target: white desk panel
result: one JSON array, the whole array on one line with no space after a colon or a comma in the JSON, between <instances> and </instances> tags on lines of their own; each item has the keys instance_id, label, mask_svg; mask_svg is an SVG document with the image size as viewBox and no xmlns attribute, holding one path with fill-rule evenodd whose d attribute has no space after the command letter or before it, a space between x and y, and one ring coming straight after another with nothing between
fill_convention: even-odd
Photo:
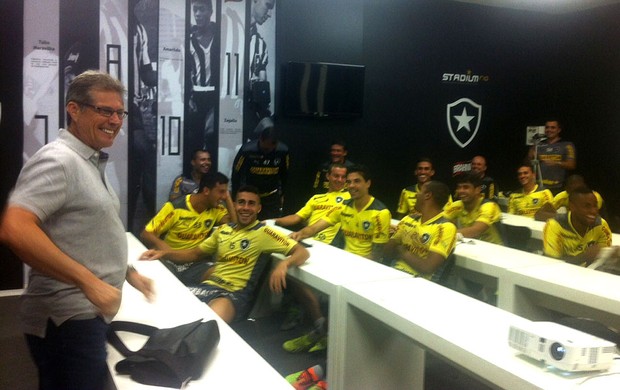
<instances>
[{"instance_id":1,"label":"white desk panel","mask_svg":"<svg viewBox=\"0 0 620 390\"><path fill-rule=\"evenodd\" d=\"M343 378L348 388L414 389L423 387L424 360L420 350L425 349L435 353L474 376L495 387L507 389L563 389L577 387L584 379L597 373L563 375L555 371L548 371L539 363L520 356L508 346L509 325L522 322L523 318L457 293L423 279L418 278L353 284L344 286L343 299L345 321L339 329L345 340ZM606 386L596 377L596 388L620 388L620 375L605 376ZM620 365L614 365L614 371L620 373Z\"/></svg>"},{"instance_id":2,"label":"white desk panel","mask_svg":"<svg viewBox=\"0 0 620 390\"><path fill-rule=\"evenodd\" d=\"M534 266L507 270L505 281L499 288L498 306L502 308L527 318L538 320L547 319L556 312L571 316L586 317L595 319L620 330L620 276L593 270L566 263L559 264Z\"/></svg>"},{"instance_id":3,"label":"white desk panel","mask_svg":"<svg viewBox=\"0 0 620 390\"><path fill-rule=\"evenodd\" d=\"M336 329L341 326L343 313L339 306L342 291L340 287L344 284L380 280L413 279L411 275L406 273L326 244L309 239L304 240L313 246L308 249L311 255L304 265L288 269L288 275L316 289L329 296L328 330L329 340L327 354L327 363L328 381L330 388L335 390L352 388L343 382L341 376L343 359L342 354L344 347L340 332ZM275 226L282 232L286 234L291 233L287 229Z\"/></svg>"}]
</instances>

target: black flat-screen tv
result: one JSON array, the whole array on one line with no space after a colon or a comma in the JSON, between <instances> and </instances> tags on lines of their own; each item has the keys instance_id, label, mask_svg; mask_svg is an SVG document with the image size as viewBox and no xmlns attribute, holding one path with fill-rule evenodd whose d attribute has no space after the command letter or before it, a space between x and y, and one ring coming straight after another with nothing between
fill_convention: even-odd
<instances>
[{"instance_id":1,"label":"black flat-screen tv","mask_svg":"<svg viewBox=\"0 0 620 390\"><path fill-rule=\"evenodd\" d=\"M331 63L289 62L285 68L284 87L284 100L283 104L284 114L290 116L301 116L321 118L335 118L358 117L362 116L363 108L365 66L361 65L337 64Z\"/></svg>"}]
</instances>

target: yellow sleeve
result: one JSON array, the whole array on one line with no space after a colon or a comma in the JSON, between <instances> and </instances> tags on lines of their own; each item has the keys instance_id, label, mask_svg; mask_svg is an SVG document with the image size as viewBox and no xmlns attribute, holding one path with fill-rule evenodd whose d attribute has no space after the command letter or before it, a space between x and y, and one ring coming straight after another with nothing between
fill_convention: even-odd
<instances>
[{"instance_id":1,"label":"yellow sleeve","mask_svg":"<svg viewBox=\"0 0 620 390\"><path fill-rule=\"evenodd\" d=\"M562 229L559 223L553 219L549 219L546 223L543 232L543 248L544 254L550 257L561 259L564 254L564 249L562 243L562 235L561 233Z\"/></svg>"},{"instance_id":2,"label":"yellow sleeve","mask_svg":"<svg viewBox=\"0 0 620 390\"><path fill-rule=\"evenodd\" d=\"M153 233L158 236L160 236L165 233L169 231L175 221L174 214L174 207L171 202L166 202L162 208L147 224L145 228L147 232Z\"/></svg>"},{"instance_id":3,"label":"yellow sleeve","mask_svg":"<svg viewBox=\"0 0 620 390\"><path fill-rule=\"evenodd\" d=\"M389 230L391 222L391 214L388 209L384 209L379 212L376 216L376 229L373 236L372 242L380 244L385 243L389 241Z\"/></svg>"},{"instance_id":4,"label":"yellow sleeve","mask_svg":"<svg viewBox=\"0 0 620 390\"><path fill-rule=\"evenodd\" d=\"M493 225L493 224L498 222L501 218L501 211L498 205L494 202L487 202L481 206L480 210L480 214L476 220L476 222L481 222L489 226Z\"/></svg>"},{"instance_id":5,"label":"yellow sleeve","mask_svg":"<svg viewBox=\"0 0 620 390\"><path fill-rule=\"evenodd\" d=\"M402 214L409 214L410 211L408 206L407 195L407 190L403 189L400 196L397 211L397 213Z\"/></svg>"},{"instance_id":6,"label":"yellow sleeve","mask_svg":"<svg viewBox=\"0 0 620 390\"><path fill-rule=\"evenodd\" d=\"M429 251L436 253L443 257L444 259L448 257L451 252L453 251L455 246L457 229L455 225L451 223L443 223L438 226L437 231L435 238L429 247Z\"/></svg>"}]
</instances>

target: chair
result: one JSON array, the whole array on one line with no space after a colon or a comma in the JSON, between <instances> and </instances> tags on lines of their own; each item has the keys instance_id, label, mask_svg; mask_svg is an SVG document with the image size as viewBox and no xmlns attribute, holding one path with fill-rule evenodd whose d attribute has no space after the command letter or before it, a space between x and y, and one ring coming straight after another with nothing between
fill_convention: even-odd
<instances>
[{"instance_id":1,"label":"chair","mask_svg":"<svg viewBox=\"0 0 620 390\"><path fill-rule=\"evenodd\" d=\"M531 230L527 227L521 226L517 226L502 224L500 229L503 241L505 246L516 249L525 251L529 251L528 244L531 237Z\"/></svg>"},{"instance_id":2,"label":"chair","mask_svg":"<svg viewBox=\"0 0 620 390\"><path fill-rule=\"evenodd\" d=\"M453 272L452 272L455 265L455 257L454 253L451 253L446 260L433 274L431 278L431 281L452 289L454 289L455 282L452 277Z\"/></svg>"}]
</instances>

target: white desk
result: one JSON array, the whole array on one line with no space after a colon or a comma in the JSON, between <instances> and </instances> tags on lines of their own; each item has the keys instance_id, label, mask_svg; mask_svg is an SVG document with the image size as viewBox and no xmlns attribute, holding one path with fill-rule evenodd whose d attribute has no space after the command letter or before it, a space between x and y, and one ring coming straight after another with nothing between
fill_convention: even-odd
<instances>
[{"instance_id":1,"label":"white desk","mask_svg":"<svg viewBox=\"0 0 620 390\"><path fill-rule=\"evenodd\" d=\"M303 266L289 270L289 275L294 278L316 289L329 296L329 312L328 329L329 339L327 355L327 363L328 381L330 388L335 390L355 388L342 380L341 373L342 373L344 342L338 329L343 322L343 311L339 309L340 295L342 291L341 286L346 283L351 283L375 280L381 280L414 279L411 275L350 253L321 243L313 243L313 247L309 248L311 256Z\"/></svg>"},{"instance_id":2,"label":"white desk","mask_svg":"<svg viewBox=\"0 0 620 390\"><path fill-rule=\"evenodd\" d=\"M548 319L559 313L566 315L592 318L620 330L620 276L584 268L566 263L560 263L510 269L505 272L505 282L500 284L498 292L498 306L511 312L533 320Z\"/></svg>"},{"instance_id":3,"label":"white desk","mask_svg":"<svg viewBox=\"0 0 620 390\"><path fill-rule=\"evenodd\" d=\"M272 367L206 305L197 299L158 261L135 261L146 248L133 236L128 232L129 260L139 272L153 279L155 283L156 295L154 302L148 303L142 294L126 283L123 287L123 297L120 309L115 319L143 323L161 328L175 326L201 318L214 319L218 322L221 337L219 344L210 359L202 377L188 384L187 389L237 389L250 388L291 389L291 387L279 373ZM143 385L133 381L127 376L115 374L114 365L124 357L112 347L108 347L108 366L117 389L152 389L156 387ZM136 350L147 340L144 336L120 333L122 339L130 349Z\"/></svg>"},{"instance_id":4,"label":"white desk","mask_svg":"<svg viewBox=\"0 0 620 390\"><path fill-rule=\"evenodd\" d=\"M343 382L341 375L342 371L344 342L338 329L341 325L343 320L343 311L339 309L340 295L342 291L340 287L344 284L380 280L414 279L411 275L406 273L323 243L312 240L305 240L313 246L308 249L311 255L304 265L289 269L288 275L312 287L329 296L328 330L329 338L327 354L327 368L329 388L333 390L354 388ZM291 233L287 229L275 226L282 232L286 234Z\"/></svg>"},{"instance_id":5,"label":"white desk","mask_svg":"<svg viewBox=\"0 0 620 390\"><path fill-rule=\"evenodd\" d=\"M351 284L343 286L343 302L344 322L338 329L345 341L343 375L347 389L423 389L424 350L431 351L492 386L507 389L563 389L576 387L588 376L583 374L571 375L561 375L553 371L548 371L537 362L519 356L507 345L510 324L519 324L523 318L475 300L420 278ZM593 378L578 388L615 389L620 388L620 375ZM620 372L620 363L613 367L614 372Z\"/></svg>"},{"instance_id":6,"label":"white desk","mask_svg":"<svg viewBox=\"0 0 620 390\"><path fill-rule=\"evenodd\" d=\"M455 260L455 267L454 272L456 276L482 284L491 288L496 289L503 279L508 269L535 266L545 264L559 264L564 263L563 261L507 247L473 239L465 239L465 242L458 243L454 250Z\"/></svg>"}]
</instances>

